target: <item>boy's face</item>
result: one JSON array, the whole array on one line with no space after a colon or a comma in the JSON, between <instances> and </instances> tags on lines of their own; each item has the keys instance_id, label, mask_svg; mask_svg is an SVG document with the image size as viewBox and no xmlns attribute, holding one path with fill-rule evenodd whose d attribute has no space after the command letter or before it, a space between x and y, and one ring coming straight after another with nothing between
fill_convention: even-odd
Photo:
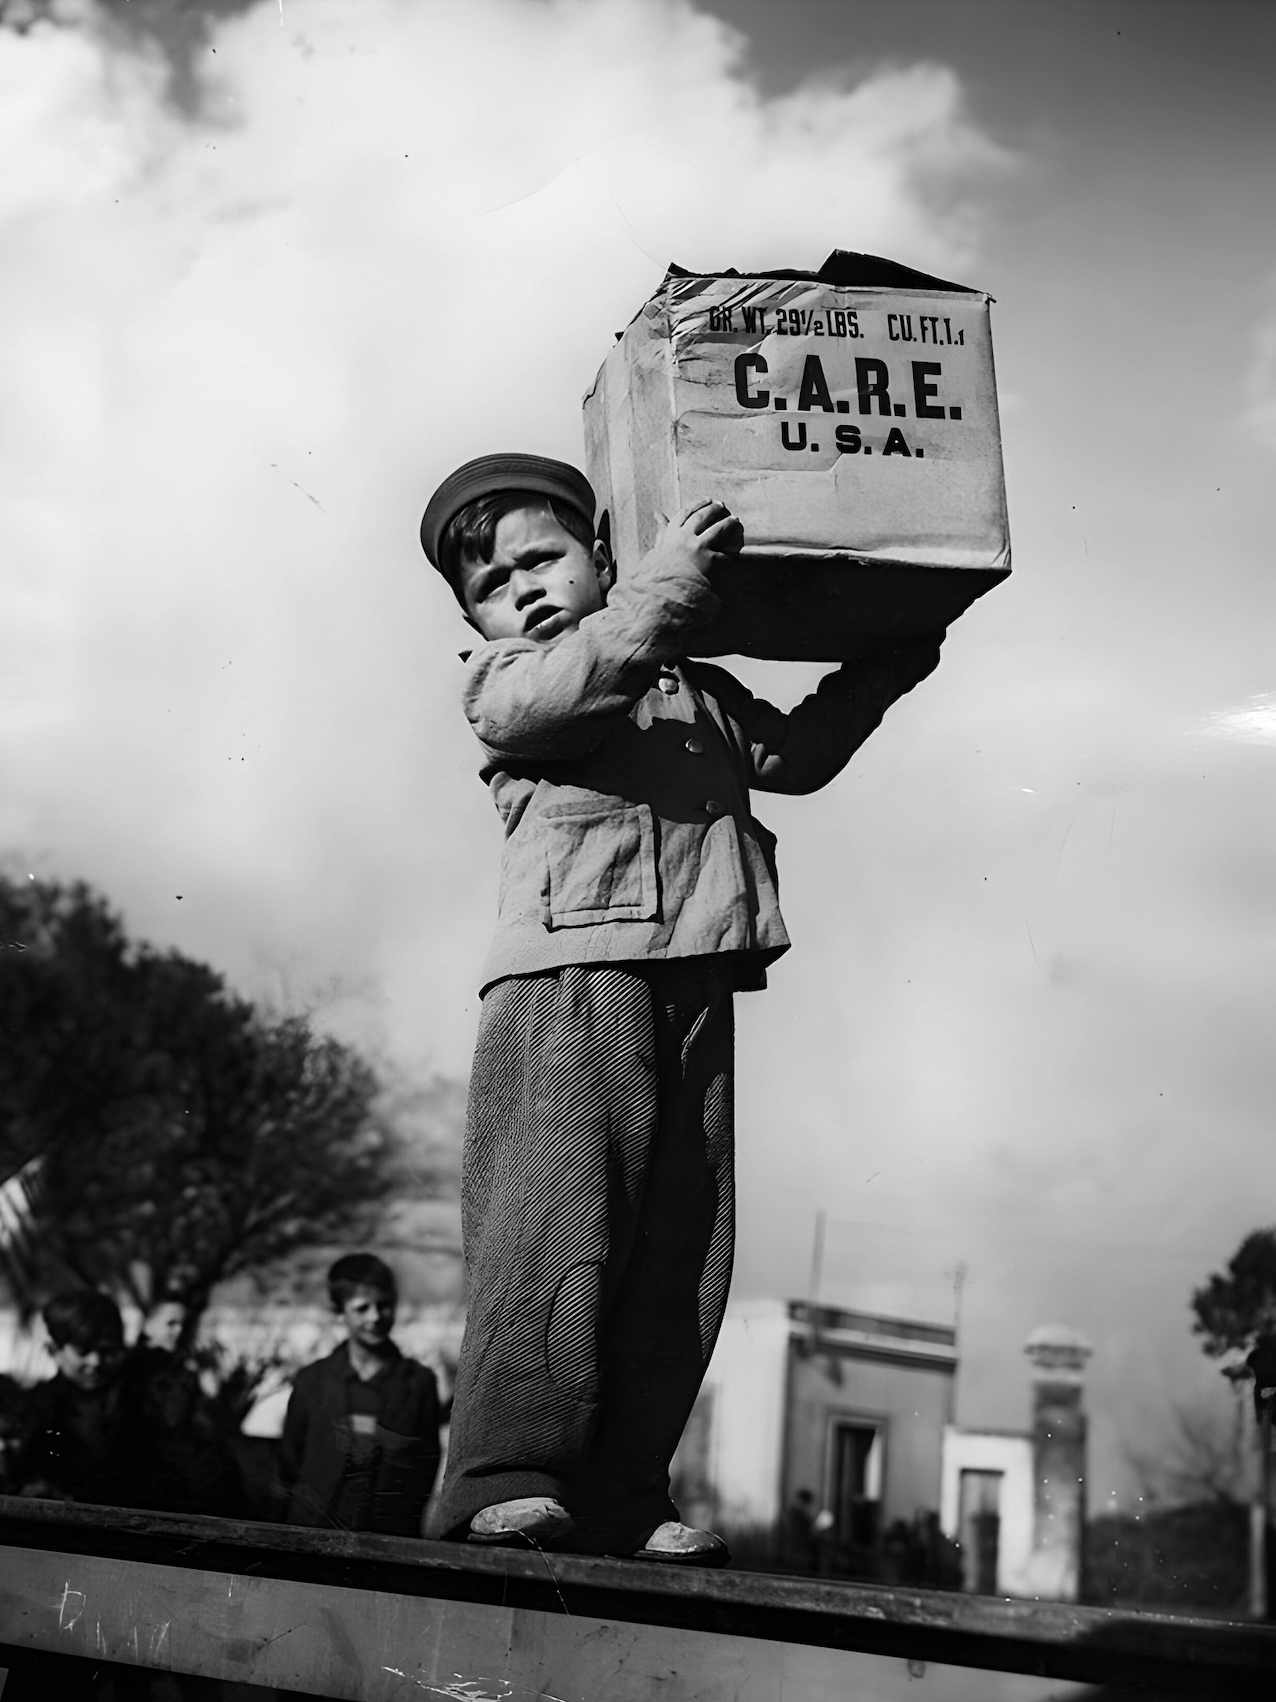
<instances>
[{"instance_id":1,"label":"boy's face","mask_svg":"<svg viewBox=\"0 0 1276 1702\"><path fill-rule=\"evenodd\" d=\"M599 541L590 550L565 530L547 507L531 506L510 511L496 525L492 561L466 560L460 568L460 587L468 618L486 639L522 636L544 641L575 629L583 618L603 607L614 576L606 547Z\"/></svg>"},{"instance_id":2,"label":"boy's face","mask_svg":"<svg viewBox=\"0 0 1276 1702\"><path fill-rule=\"evenodd\" d=\"M122 1357L122 1348L114 1342L101 1342L83 1346L67 1343L52 1348L52 1357L60 1373L78 1389L88 1392L106 1387L116 1376Z\"/></svg>"},{"instance_id":3,"label":"boy's face","mask_svg":"<svg viewBox=\"0 0 1276 1702\"><path fill-rule=\"evenodd\" d=\"M340 1314L350 1338L366 1348L375 1349L383 1346L392 1331L396 1310L396 1299L382 1291L360 1286L346 1299Z\"/></svg>"}]
</instances>

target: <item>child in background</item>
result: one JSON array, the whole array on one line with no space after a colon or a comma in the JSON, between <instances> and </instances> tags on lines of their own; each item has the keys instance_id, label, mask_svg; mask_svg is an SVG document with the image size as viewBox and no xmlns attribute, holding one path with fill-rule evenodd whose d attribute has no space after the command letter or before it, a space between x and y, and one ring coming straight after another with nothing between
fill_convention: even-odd
<instances>
[{"instance_id":1,"label":"child in background","mask_svg":"<svg viewBox=\"0 0 1276 1702\"><path fill-rule=\"evenodd\" d=\"M187 1326L190 1311L181 1298L164 1298L147 1315L143 1327L141 1345L171 1355L177 1353Z\"/></svg>"},{"instance_id":2,"label":"child in background","mask_svg":"<svg viewBox=\"0 0 1276 1702\"><path fill-rule=\"evenodd\" d=\"M126 1360L121 1315L112 1299L91 1289L59 1293L44 1307L43 1316L57 1375L31 1391L27 1401L12 1474L18 1491L25 1496L132 1507L139 1504L140 1468L139 1441L129 1388L121 1375Z\"/></svg>"},{"instance_id":3,"label":"child in background","mask_svg":"<svg viewBox=\"0 0 1276 1702\"><path fill-rule=\"evenodd\" d=\"M773 836L751 815L749 789L810 793L836 776L893 702L936 667L942 633L842 666L789 714L757 699L724 669L682 658L720 606L712 581L743 543L740 523L717 501L685 507L643 559L616 567L595 528L595 494L579 470L538 456L506 453L466 463L433 494L421 525L421 542L482 639L467 665L462 697L505 834L496 938L481 978L482 1011L471 1082L462 1190L468 1309L445 1478L430 1533L482 1543L534 1543L664 1562L724 1564L727 1547L716 1534L683 1525L669 1495L669 1465L712 1352L727 1298L733 1254L733 993L764 986L766 969L790 944L779 910Z\"/></svg>"},{"instance_id":4,"label":"child in background","mask_svg":"<svg viewBox=\"0 0 1276 1702\"><path fill-rule=\"evenodd\" d=\"M231 1517L245 1517L248 1503L227 1430L201 1385L186 1337L193 1321L190 1308L179 1294L164 1296L146 1318L141 1337L129 1354L124 1377L146 1446L148 1506L159 1510Z\"/></svg>"},{"instance_id":5,"label":"child in background","mask_svg":"<svg viewBox=\"0 0 1276 1702\"><path fill-rule=\"evenodd\" d=\"M296 1376L287 1409L280 1451L280 1478L287 1500L286 1522L406 1536L421 1536L424 1511L438 1467L440 1407L434 1371L404 1356L390 1338L397 1308L397 1284L388 1266L372 1253L344 1255L331 1266L327 1277L330 1303L345 1325L346 1338L329 1356L302 1369Z\"/></svg>"}]
</instances>

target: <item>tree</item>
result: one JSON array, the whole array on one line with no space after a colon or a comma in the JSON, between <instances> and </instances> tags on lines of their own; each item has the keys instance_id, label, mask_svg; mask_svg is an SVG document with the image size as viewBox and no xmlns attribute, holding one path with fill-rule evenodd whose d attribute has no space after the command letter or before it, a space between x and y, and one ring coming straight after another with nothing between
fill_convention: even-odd
<instances>
[{"instance_id":1,"label":"tree","mask_svg":"<svg viewBox=\"0 0 1276 1702\"><path fill-rule=\"evenodd\" d=\"M9 1277L28 1306L68 1277L106 1289L144 1308L163 1292L179 1288L197 1315L217 1281L268 1265L307 1245L367 1237L400 1177L401 1149L379 1107L378 1075L353 1049L314 1032L305 1017L269 1019L231 991L211 968L181 955L130 943L118 915L88 886L0 879L0 1177L35 1175L26 1195L28 1271Z\"/></svg>"},{"instance_id":2,"label":"tree","mask_svg":"<svg viewBox=\"0 0 1276 1702\"><path fill-rule=\"evenodd\" d=\"M1167 1412L1168 1424L1154 1451L1131 1447L1125 1451L1142 1487L1145 1508L1217 1505L1243 1506L1248 1486L1244 1406L1234 1397L1227 1407L1205 1402L1171 1404Z\"/></svg>"},{"instance_id":3,"label":"tree","mask_svg":"<svg viewBox=\"0 0 1276 1702\"><path fill-rule=\"evenodd\" d=\"M1233 1363L1224 1367L1224 1374L1236 1381L1253 1378L1256 1426L1253 1482L1250 1511L1250 1574L1249 1607L1253 1617L1266 1617L1269 1605L1267 1561L1272 1405L1276 1389L1276 1228L1264 1228L1247 1234L1224 1273L1215 1273L1193 1294L1194 1330L1204 1336L1205 1351L1213 1357L1232 1356Z\"/></svg>"},{"instance_id":4,"label":"tree","mask_svg":"<svg viewBox=\"0 0 1276 1702\"><path fill-rule=\"evenodd\" d=\"M1276 1334L1276 1228L1264 1228L1247 1234L1224 1273L1214 1273L1193 1295L1194 1331L1204 1336L1204 1351L1212 1357L1252 1353L1260 1338Z\"/></svg>"}]
</instances>

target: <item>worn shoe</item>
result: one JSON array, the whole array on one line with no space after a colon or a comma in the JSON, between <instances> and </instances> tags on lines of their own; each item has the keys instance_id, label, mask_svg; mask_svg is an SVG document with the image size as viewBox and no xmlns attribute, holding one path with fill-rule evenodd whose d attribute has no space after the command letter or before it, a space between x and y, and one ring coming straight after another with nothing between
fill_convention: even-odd
<instances>
[{"instance_id":1,"label":"worn shoe","mask_svg":"<svg viewBox=\"0 0 1276 1702\"><path fill-rule=\"evenodd\" d=\"M492 1505L481 1510L472 1518L466 1540L472 1544L515 1546L548 1546L559 1541L572 1525L571 1516L559 1501L549 1497L537 1496L516 1499Z\"/></svg>"},{"instance_id":2,"label":"worn shoe","mask_svg":"<svg viewBox=\"0 0 1276 1702\"><path fill-rule=\"evenodd\" d=\"M729 1549L723 1539L710 1531L690 1527L677 1521L666 1521L655 1528L642 1547L635 1552L633 1558L663 1563L710 1567L720 1567L729 1564Z\"/></svg>"}]
</instances>

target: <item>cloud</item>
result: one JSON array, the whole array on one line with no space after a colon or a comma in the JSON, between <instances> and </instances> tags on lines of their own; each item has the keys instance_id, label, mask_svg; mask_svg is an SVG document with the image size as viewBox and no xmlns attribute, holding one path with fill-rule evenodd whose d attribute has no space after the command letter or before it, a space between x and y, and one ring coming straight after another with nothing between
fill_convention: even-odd
<instances>
[{"instance_id":1,"label":"cloud","mask_svg":"<svg viewBox=\"0 0 1276 1702\"><path fill-rule=\"evenodd\" d=\"M1260 694L1249 699L1246 703L1231 709L1215 711L1204 719L1197 731L1216 738L1257 745L1276 745L1276 694Z\"/></svg>"},{"instance_id":2,"label":"cloud","mask_svg":"<svg viewBox=\"0 0 1276 1702\"><path fill-rule=\"evenodd\" d=\"M193 119L166 99L170 68L158 46L91 27L1 31L0 346L7 386L1 509L10 689L0 720L0 834L58 871L95 878L124 904L137 930L209 956L248 985L349 985L343 1020L378 1031L396 1051L462 1067L475 1007L470 990L489 924L497 840L455 699L454 658L465 633L415 544L416 516L435 481L465 456L507 442L578 457L580 397L612 339L674 258L691 266L813 264L840 243L959 273L969 264L975 231L959 190L1001 158L964 114L960 85L947 69L916 65L768 101L744 74L741 36L677 1L332 0L320 7L259 7L211 26L194 64L203 96Z\"/></svg>"}]
</instances>

